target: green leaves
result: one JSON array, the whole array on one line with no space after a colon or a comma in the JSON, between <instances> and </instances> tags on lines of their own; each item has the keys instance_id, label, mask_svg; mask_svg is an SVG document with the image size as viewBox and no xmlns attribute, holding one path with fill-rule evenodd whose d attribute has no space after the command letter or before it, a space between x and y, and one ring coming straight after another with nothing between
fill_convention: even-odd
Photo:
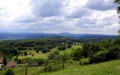
<instances>
[{"instance_id":1,"label":"green leaves","mask_svg":"<svg viewBox=\"0 0 120 75\"><path fill-rule=\"evenodd\" d=\"M119 5L120 4L120 0L114 0L114 4L115 3ZM120 6L118 6L117 9L117 13L120 14Z\"/></svg>"},{"instance_id":2,"label":"green leaves","mask_svg":"<svg viewBox=\"0 0 120 75\"><path fill-rule=\"evenodd\" d=\"M118 6L117 9L117 13L120 14L120 6Z\"/></svg>"},{"instance_id":3,"label":"green leaves","mask_svg":"<svg viewBox=\"0 0 120 75\"><path fill-rule=\"evenodd\" d=\"M114 0L114 3L120 4L120 0Z\"/></svg>"}]
</instances>

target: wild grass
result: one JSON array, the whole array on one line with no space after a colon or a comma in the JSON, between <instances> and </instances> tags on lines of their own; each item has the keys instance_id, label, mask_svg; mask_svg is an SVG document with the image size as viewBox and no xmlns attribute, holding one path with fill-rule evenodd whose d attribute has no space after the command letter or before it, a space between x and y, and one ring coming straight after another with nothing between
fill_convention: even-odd
<instances>
[{"instance_id":1,"label":"wild grass","mask_svg":"<svg viewBox=\"0 0 120 75\"><path fill-rule=\"evenodd\" d=\"M50 52L46 53L42 53L41 51L38 53L37 54L35 50L27 50L23 51L24 53L26 51L28 54L27 56L22 55L21 57L21 55L17 57L20 59L24 59L28 58L37 59L41 58L46 59L48 55ZM69 54L74 50L77 48L81 48L83 46L81 45L73 45L72 47L62 51L59 51L60 54L69 53ZM50 51L59 50L56 48L54 48ZM34 54L34 56L30 55L29 54L31 51L31 54Z\"/></svg>"},{"instance_id":2,"label":"wild grass","mask_svg":"<svg viewBox=\"0 0 120 75\"><path fill-rule=\"evenodd\" d=\"M114 60L106 62L95 64L93 64L85 66L77 66L73 68L63 70L54 72L43 73L37 74L40 75L120 75L120 59L116 60Z\"/></svg>"}]
</instances>

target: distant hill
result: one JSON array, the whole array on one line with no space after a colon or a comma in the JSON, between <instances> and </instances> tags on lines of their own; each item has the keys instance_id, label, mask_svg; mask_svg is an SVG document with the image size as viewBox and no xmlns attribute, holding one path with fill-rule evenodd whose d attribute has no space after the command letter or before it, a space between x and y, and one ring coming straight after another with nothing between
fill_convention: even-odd
<instances>
[{"instance_id":1,"label":"distant hill","mask_svg":"<svg viewBox=\"0 0 120 75\"><path fill-rule=\"evenodd\" d=\"M66 33L54 34L40 33L0 33L0 40L11 40L24 39L33 39L42 38L56 36L60 36L67 37L75 39L80 39L82 41L90 41L93 40L91 41L99 40L108 39L112 39L117 37L117 35L110 35L96 34L74 34Z\"/></svg>"}]
</instances>

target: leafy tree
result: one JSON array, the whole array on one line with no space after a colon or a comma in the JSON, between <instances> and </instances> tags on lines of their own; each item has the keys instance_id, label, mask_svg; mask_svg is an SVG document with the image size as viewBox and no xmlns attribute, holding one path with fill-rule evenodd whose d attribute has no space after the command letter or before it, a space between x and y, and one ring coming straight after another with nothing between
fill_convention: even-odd
<instances>
[{"instance_id":1,"label":"leafy tree","mask_svg":"<svg viewBox=\"0 0 120 75\"><path fill-rule=\"evenodd\" d=\"M79 48L76 49L76 50L71 53L71 56L73 60L78 60L82 58L83 54L83 50Z\"/></svg>"},{"instance_id":2,"label":"leafy tree","mask_svg":"<svg viewBox=\"0 0 120 75\"><path fill-rule=\"evenodd\" d=\"M70 59L69 58L68 54L64 53L62 56L62 64L63 70L65 68L65 64L66 60Z\"/></svg>"},{"instance_id":3,"label":"leafy tree","mask_svg":"<svg viewBox=\"0 0 120 75\"><path fill-rule=\"evenodd\" d=\"M36 53L39 53L39 50L36 50Z\"/></svg>"},{"instance_id":4,"label":"leafy tree","mask_svg":"<svg viewBox=\"0 0 120 75\"><path fill-rule=\"evenodd\" d=\"M5 56L3 59L3 64L6 65L7 65L7 61Z\"/></svg>"},{"instance_id":5,"label":"leafy tree","mask_svg":"<svg viewBox=\"0 0 120 75\"><path fill-rule=\"evenodd\" d=\"M71 48L73 46L70 44L68 44L68 48Z\"/></svg>"},{"instance_id":6,"label":"leafy tree","mask_svg":"<svg viewBox=\"0 0 120 75\"><path fill-rule=\"evenodd\" d=\"M28 54L31 55L31 52Z\"/></svg>"},{"instance_id":7,"label":"leafy tree","mask_svg":"<svg viewBox=\"0 0 120 75\"><path fill-rule=\"evenodd\" d=\"M25 56L29 55L28 54L25 50L24 55Z\"/></svg>"},{"instance_id":8,"label":"leafy tree","mask_svg":"<svg viewBox=\"0 0 120 75\"><path fill-rule=\"evenodd\" d=\"M49 53L48 58L49 60L54 59L58 54L59 56L59 52L58 51L54 51L54 52Z\"/></svg>"},{"instance_id":9,"label":"leafy tree","mask_svg":"<svg viewBox=\"0 0 120 75\"><path fill-rule=\"evenodd\" d=\"M114 3L118 4L117 11L118 14L120 14L120 7L119 3L120 5L120 0L114 0ZM120 28L118 31L118 32L120 36ZM120 16L119 17L120 19Z\"/></svg>"},{"instance_id":10,"label":"leafy tree","mask_svg":"<svg viewBox=\"0 0 120 75\"><path fill-rule=\"evenodd\" d=\"M66 48L66 46L62 45L64 46L60 46L59 45L58 50L62 51L60 50L65 50Z\"/></svg>"}]
</instances>

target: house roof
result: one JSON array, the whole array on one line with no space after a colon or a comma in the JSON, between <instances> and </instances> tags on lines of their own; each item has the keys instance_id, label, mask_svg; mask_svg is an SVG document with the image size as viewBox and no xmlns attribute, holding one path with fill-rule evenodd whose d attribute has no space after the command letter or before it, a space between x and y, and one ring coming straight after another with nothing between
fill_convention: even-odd
<instances>
[{"instance_id":1,"label":"house roof","mask_svg":"<svg viewBox=\"0 0 120 75\"><path fill-rule=\"evenodd\" d=\"M3 63L3 58L0 58L0 63Z\"/></svg>"},{"instance_id":2,"label":"house roof","mask_svg":"<svg viewBox=\"0 0 120 75\"><path fill-rule=\"evenodd\" d=\"M30 64L34 66L38 65L38 62L33 62Z\"/></svg>"},{"instance_id":3,"label":"house roof","mask_svg":"<svg viewBox=\"0 0 120 75\"><path fill-rule=\"evenodd\" d=\"M15 62L11 61L7 63L7 67L13 67L17 66L17 62Z\"/></svg>"}]
</instances>

